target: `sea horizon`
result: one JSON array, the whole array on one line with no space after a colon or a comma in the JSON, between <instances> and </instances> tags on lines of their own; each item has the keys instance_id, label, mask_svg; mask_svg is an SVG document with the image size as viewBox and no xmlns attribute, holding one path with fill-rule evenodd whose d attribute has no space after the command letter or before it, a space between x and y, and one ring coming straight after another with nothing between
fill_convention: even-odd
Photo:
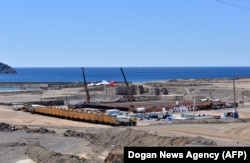
<instances>
[{"instance_id":1,"label":"sea horizon","mask_svg":"<svg viewBox=\"0 0 250 163\"><path fill-rule=\"evenodd\" d=\"M203 66L205 67L197 66L167 67L147 67L84 67L84 72L81 67L13 67L18 72L15 74L0 74L0 82L83 82L83 71L87 82L95 82L104 80L108 81L112 81L123 82L124 78L122 74L121 69L123 70L125 77L128 82L139 82L162 81L166 80L189 79L212 79L217 78L250 77L250 66L220 66L222 67L214 66Z\"/></svg>"}]
</instances>

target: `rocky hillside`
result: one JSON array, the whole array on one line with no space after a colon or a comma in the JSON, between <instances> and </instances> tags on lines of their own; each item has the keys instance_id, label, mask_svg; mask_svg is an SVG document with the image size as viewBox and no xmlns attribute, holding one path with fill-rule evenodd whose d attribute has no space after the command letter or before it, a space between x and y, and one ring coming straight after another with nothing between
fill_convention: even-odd
<instances>
[{"instance_id":1,"label":"rocky hillside","mask_svg":"<svg viewBox=\"0 0 250 163\"><path fill-rule=\"evenodd\" d=\"M12 74L17 73L15 69L6 64L0 62L0 74Z\"/></svg>"}]
</instances>

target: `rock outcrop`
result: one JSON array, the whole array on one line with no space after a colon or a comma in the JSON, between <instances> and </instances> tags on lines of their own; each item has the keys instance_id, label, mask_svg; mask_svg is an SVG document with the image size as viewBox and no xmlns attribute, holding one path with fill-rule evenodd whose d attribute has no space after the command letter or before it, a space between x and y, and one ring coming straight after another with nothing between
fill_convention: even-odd
<instances>
[{"instance_id":1,"label":"rock outcrop","mask_svg":"<svg viewBox=\"0 0 250 163\"><path fill-rule=\"evenodd\" d=\"M0 62L0 74L13 74L17 73L15 69L8 65Z\"/></svg>"}]
</instances>

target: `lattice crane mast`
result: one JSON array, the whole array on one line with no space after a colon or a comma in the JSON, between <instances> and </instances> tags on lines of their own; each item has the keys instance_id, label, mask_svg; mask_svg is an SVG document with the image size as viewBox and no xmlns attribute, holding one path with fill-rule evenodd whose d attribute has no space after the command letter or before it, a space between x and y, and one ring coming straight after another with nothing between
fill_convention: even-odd
<instances>
[{"instance_id":1,"label":"lattice crane mast","mask_svg":"<svg viewBox=\"0 0 250 163\"><path fill-rule=\"evenodd\" d=\"M132 92L131 88L128 83L125 76L122 68L120 68L121 71L125 82L127 87L128 93L128 97L129 95L128 100L130 101L134 101L133 93Z\"/></svg>"},{"instance_id":2,"label":"lattice crane mast","mask_svg":"<svg viewBox=\"0 0 250 163\"><path fill-rule=\"evenodd\" d=\"M85 74L84 69L82 66L82 70L84 82L84 86L86 93L86 103L88 103L89 105L90 101L90 97L87 84Z\"/></svg>"}]
</instances>

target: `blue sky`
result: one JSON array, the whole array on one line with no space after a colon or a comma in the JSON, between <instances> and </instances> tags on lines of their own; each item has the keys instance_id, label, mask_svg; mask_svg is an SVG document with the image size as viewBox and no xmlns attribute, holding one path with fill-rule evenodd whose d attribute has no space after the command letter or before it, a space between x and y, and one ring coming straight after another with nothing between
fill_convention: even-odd
<instances>
[{"instance_id":1,"label":"blue sky","mask_svg":"<svg viewBox=\"0 0 250 163\"><path fill-rule=\"evenodd\" d=\"M227 0L223 1L209 0L0 0L0 61L14 67L133 67L147 67L155 66L159 67L198 66L250 66L250 1L246 0Z\"/></svg>"}]
</instances>

